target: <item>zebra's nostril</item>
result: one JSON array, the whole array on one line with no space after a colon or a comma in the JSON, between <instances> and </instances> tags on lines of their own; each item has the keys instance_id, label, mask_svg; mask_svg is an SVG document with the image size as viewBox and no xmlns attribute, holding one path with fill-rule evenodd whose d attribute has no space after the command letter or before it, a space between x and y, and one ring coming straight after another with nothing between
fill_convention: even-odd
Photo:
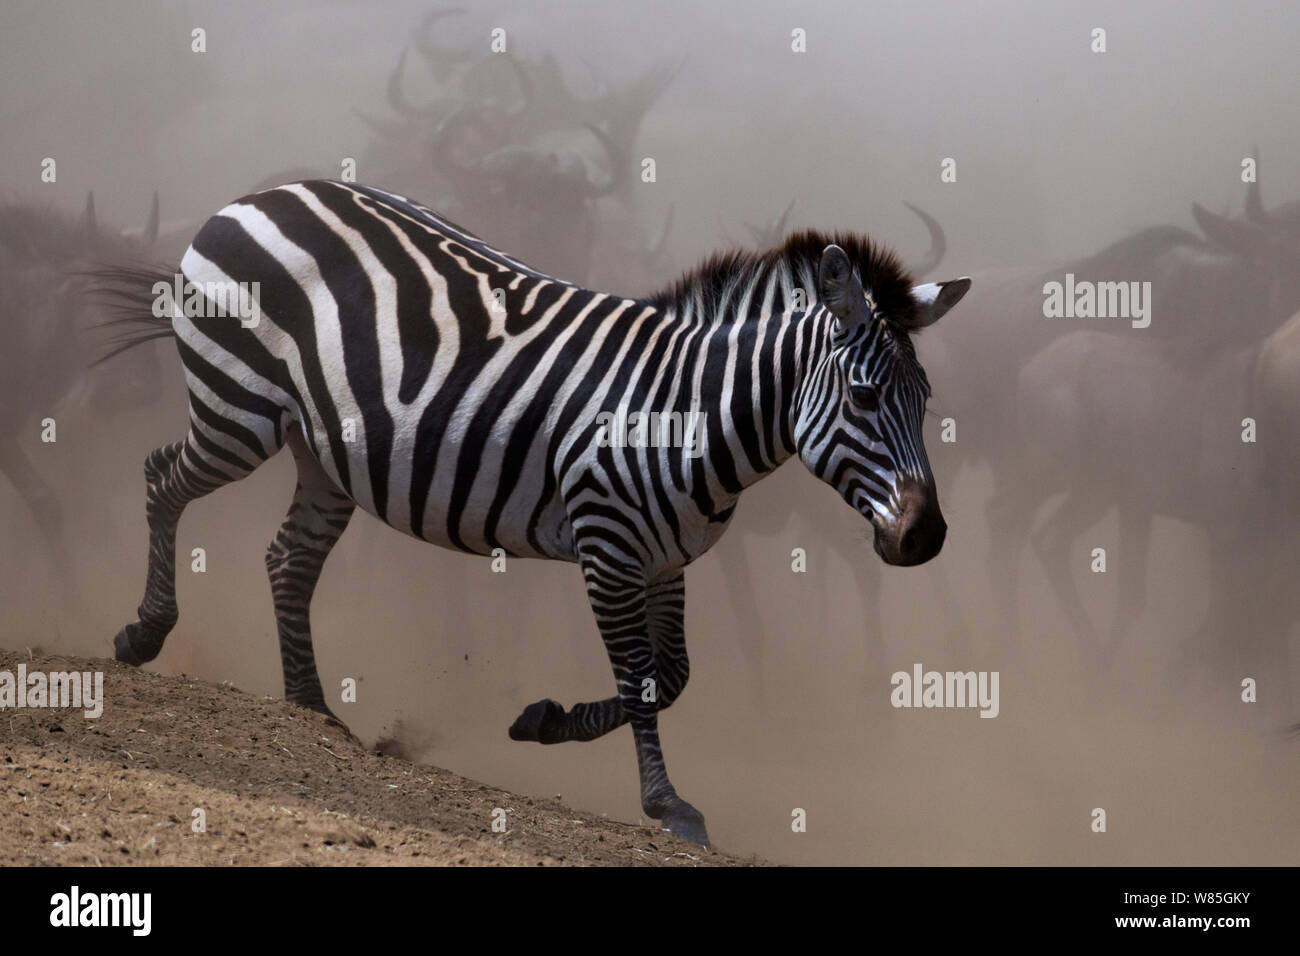
<instances>
[{"instance_id":1,"label":"zebra's nostril","mask_svg":"<svg viewBox=\"0 0 1300 956\"><path fill-rule=\"evenodd\" d=\"M900 537L898 546L900 554L905 557L912 557L919 548L919 539L918 528L921 522L915 517L910 517Z\"/></svg>"},{"instance_id":2,"label":"zebra's nostril","mask_svg":"<svg viewBox=\"0 0 1300 956\"><path fill-rule=\"evenodd\" d=\"M935 555L942 547L946 534L946 524L941 516L923 511L909 511L903 519L896 541L896 554L905 563L922 563Z\"/></svg>"}]
</instances>

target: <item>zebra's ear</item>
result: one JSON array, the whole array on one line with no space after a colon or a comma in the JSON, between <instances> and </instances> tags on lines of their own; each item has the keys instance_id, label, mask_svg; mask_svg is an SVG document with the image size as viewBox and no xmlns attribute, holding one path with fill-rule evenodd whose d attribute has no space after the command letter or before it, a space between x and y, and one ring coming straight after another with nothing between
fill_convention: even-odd
<instances>
[{"instance_id":1,"label":"zebra's ear","mask_svg":"<svg viewBox=\"0 0 1300 956\"><path fill-rule=\"evenodd\" d=\"M817 281L819 301L845 325L866 319L865 294L861 283L855 275L847 255L839 245L831 244L824 249L819 265Z\"/></svg>"},{"instance_id":2,"label":"zebra's ear","mask_svg":"<svg viewBox=\"0 0 1300 956\"><path fill-rule=\"evenodd\" d=\"M968 276L939 283L929 283L913 287L912 295L917 305L917 312L915 320L909 323L909 328L914 330L926 327L934 323L960 301L971 287L971 280Z\"/></svg>"}]
</instances>

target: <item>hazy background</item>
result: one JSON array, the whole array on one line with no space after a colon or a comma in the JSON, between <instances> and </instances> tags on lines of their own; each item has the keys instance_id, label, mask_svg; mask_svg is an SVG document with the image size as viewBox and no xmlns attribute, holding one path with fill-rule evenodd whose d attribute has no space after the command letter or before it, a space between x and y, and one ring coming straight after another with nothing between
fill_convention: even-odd
<instances>
[{"instance_id":1,"label":"hazy background","mask_svg":"<svg viewBox=\"0 0 1300 956\"><path fill-rule=\"evenodd\" d=\"M1158 517L1147 567L1149 603L1105 674L1089 670L1032 554L1022 556L1018 653L990 597L989 469L939 446L936 421L927 435L951 533L942 556L923 570L885 569L880 611L865 607L861 574L880 575L862 521L795 462L746 493L731 532L687 573L691 686L660 723L675 786L704 812L717 846L788 863L1296 863L1297 745L1280 734L1284 713L1238 702L1240 672L1213 664L1184 669L1178 649L1204 618L1216 588L1205 534L1191 523ZM1151 224L1192 226L1191 202L1240 216L1245 195L1239 161L1257 148L1267 204L1300 198L1295 51L1300 12L1293 4L779 3L476 3L445 26L440 43L486 49L488 28L502 25L517 56L555 55L568 75L583 77L588 62L613 85L658 61L686 61L644 122L634 157L655 157L659 181L636 185L638 223L648 230L674 208L664 280L795 200L792 225L862 230L917 258L926 233L900 200L918 203L942 223L950 244L937 278L1027 267L1049 270ZM428 6L418 3L7 3L0 10L0 199L78 214L93 189L100 223L139 230L153 192L160 192L164 234L191 235L208 215L275 172L305 165L336 177L342 157L359 157L358 181L384 187L370 132L353 110L384 115L387 76ZM315 647L327 696L345 676L360 680L360 700L339 713L366 742L394 733L420 759L513 789L633 820L640 809L630 731L560 748L511 743L504 732L524 704L549 696L567 705L608 695L611 674L574 566L512 560L508 572L401 537L360 512L327 565L313 607ZM110 417L86 400L58 406L59 442L43 446L36 425L6 439L23 445L66 509L75 569L68 575L52 563L20 498L0 479L2 643L103 656L141 596L146 540L141 462L151 449L185 434L184 388L173 348L159 349L162 398ZM180 623L155 665L278 696L283 686L262 554L293 492L291 459L281 455L248 479L190 507L178 533ZM890 709L889 674L920 661L928 668L1002 670L1000 717L983 721L972 711ZM1088 549L1115 538L1113 514L1076 543L1084 601L1097 621L1109 620L1116 598L1114 576L1086 574ZM1006 344L992 322L956 360L975 376ZM999 313L978 286L945 324ZM965 413L932 367L935 417ZM406 72L407 95L424 102L437 90L413 61ZM962 610L958 621L935 604L939 563ZM190 574L186 554L206 548L207 574ZM947 341L939 327L920 344L922 360ZM1089 832L1092 808L1107 808L1108 833ZM793 547L808 550L808 574L790 573ZM42 158L58 160L58 183L40 182ZM808 833L789 832L794 807L808 810ZM807 54L790 53L792 28L807 30ZM207 53L190 53L192 28L207 29ZM1090 52L1092 28L1106 28L1108 53ZM957 182L939 182L942 158L957 159ZM143 368L129 363L85 373L110 377ZM1281 512L1274 533L1294 532L1295 512ZM1294 645L1290 619L1269 627ZM1267 607L1264 586L1240 599ZM1177 479L1179 461L1151 461ZM1269 678L1294 687L1295 671Z\"/></svg>"}]
</instances>

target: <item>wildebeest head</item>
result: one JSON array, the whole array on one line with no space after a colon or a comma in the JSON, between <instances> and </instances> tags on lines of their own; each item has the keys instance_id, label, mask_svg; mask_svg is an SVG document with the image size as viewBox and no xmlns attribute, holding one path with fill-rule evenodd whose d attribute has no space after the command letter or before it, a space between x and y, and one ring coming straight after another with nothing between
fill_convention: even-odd
<instances>
[{"instance_id":1,"label":"wildebeest head","mask_svg":"<svg viewBox=\"0 0 1300 956\"><path fill-rule=\"evenodd\" d=\"M576 149L538 144L511 144L491 150L477 160L466 160L455 147L481 126L476 117L463 112L440 126L437 154L439 172L451 183L460 203L459 216L486 240L501 245L531 265L565 280L584 282L589 274L596 223L590 203L613 192L626 165L622 152L599 126L587 127L597 143L606 153L607 174L592 174L583 155Z\"/></svg>"},{"instance_id":2,"label":"wildebeest head","mask_svg":"<svg viewBox=\"0 0 1300 956\"><path fill-rule=\"evenodd\" d=\"M147 403L158 397L158 361L151 350L143 350L132 363L102 374L87 369L98 348L91 328L98 322L98 306L87 293L86 271L102 265L141 261L149 257L158 237L159 213L157 194L142 230L136 235L117 234L99 224L92 193L80 218L73 218L44 207L16 204L0 207L0 288L4 288L0 322L10 346L0 350L0 380L5 383L4 410L11 420L50 414L58 403L70 400L110 412Z\"/></svg>"},{"instance_id":3,"label":"wildebeest head","mask_svg":"<svg viewBox=\"0 0 1300 956\"><path fill-rule=\"evenodd\" d=\"M1192 205L1194 218L1207 239L1223 254L1231 258L1235 265L1233 278L1247 307L1259 314L1255 317L1233 316L1234 321L1243 322L1250 338L1256 339L1270 333L1300 307L1300 202L1285 203L1272 213L1266 210L1262 201L1259 183L1249 184L1245 219L1236 219L1216 214L1197 204Z\"/></svg>"},{"instance_id":4,"label":"wildebeest head","mask_svg":"<svg viewBox=\"0 0 1300 956\"><path fill-rule=\"evenodd\" d=\"M680 66L657 65L618 87L602 82L592 69L592 83L580 92L571 85L556 57L544 53L524 61L511 52L501 55L466 53L436 35L458 10L439 10L426 15L387 80L387 102L394 119L360 114L377 136L365 162L385 183L404 192L432 197L436 208L533 267L570 281L587 282L592 277L596 235L612 220L614 226L601 244L606 254L618 246L640 250L633 219L628 162L641 123ZM438 92L408 95L407 67L422 61ZM604 270L615 286L639 285L643 269ZM598 213L598 200L611 196L624 202L607 202ZM593 159L593 144L608 160Z\"/></svg>"}]
</instances>

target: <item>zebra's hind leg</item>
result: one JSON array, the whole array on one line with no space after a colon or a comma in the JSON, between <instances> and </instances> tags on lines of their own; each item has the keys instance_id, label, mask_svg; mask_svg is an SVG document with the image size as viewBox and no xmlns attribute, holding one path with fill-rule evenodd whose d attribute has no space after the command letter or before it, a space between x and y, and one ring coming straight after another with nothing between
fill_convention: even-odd
<instances>
[{"instance_id":1,"label":"zebra's hind leg","mask_svg":"<svg viewBox=\"0 0 1300 956\"><path fill-rule=\"evenodd\" d=\"M144 468L146 480L146 512L150 535L145 593L138 608L138 619L122 628L114 638L115 657L119 661L137 666L154 660L178 618L175 590L175 536L180 516L188 503L247 475L270 455L264 454L251 463L197 435L193 427L185 439L156 449L147 457Z\"/></svg>"},{"instance_id":2,"label":"zebra's hind leg","mask_svg":"<svg viewBox=\"0 0 1300 956\"><path fill-rule=\"evenodd\" d=\"M316 664L310 630L309 612L311 600L325 561L334 545L345 530L355 507L354 502L337 488L294 431L288 440L297 464L297 484L292 502L266 553L266 566L270 582L280 644L286 700L325 714L342 725L326 703Z\"/></svg>"}]
</instances>

